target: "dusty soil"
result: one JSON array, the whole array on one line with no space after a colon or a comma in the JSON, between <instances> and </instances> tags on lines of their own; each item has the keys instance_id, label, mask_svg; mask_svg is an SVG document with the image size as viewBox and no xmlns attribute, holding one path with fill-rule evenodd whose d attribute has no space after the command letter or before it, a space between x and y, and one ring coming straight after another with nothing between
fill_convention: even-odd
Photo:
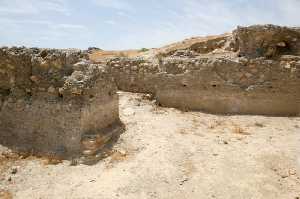
<instances>
[{"instance_id":1,"label":"dusty soil","mask_svg":"<svg viewBox=\"0 0 300 199\"><path fill-rule=\"evenodd\" d=\"M217 39L220 38L228 37L232 34L228 33L223 33L225 34L218 35L204 36L200 36L188 38L182 41L176 42L162 47L157 49L153 49L156 51L156 54L161 53L166 53L166 54L173 51L184 49L186 49L193 45L197 43L205 42L211 40Z\"/></svg>"},{"instance_id":2,"label":"dusty soil","mask_svg":"<svg viewBox=\"0 0 300 199\"><path fill-rule=\"evenodd\" d=\"M115 145L109 156L95 165L91 166L83 165L71 166L69 161L54 165L46 163L44 159L28 157L16 157L12 155L7 155L6 149L1 148L0 165L0 198L46 198L98 198L105 199L120 198L137 199L152 198L179 199L188 198L251 199L272 199L276 198L295 199L300 197L300 118L251 116L219 116L196 112L182 112L175 109L157 107L154 102L149 101L146 95L126 93L121 92L120 97L120 110L121 118L127 128Z\"/></svg>"},{"instance_id":3,"label":"dusty soil","mask_svg":"<svg viewBox=\"0 0 300 199\"><path fill-rule=\"evenodd\" d=\"M129 50L117 51L95 50L89 54L89 59L93 61L93 62L97 62L104 59L107 59L119 57L135 57L143 54L144 53L139 50Z\"/></svg>"},{"instance_id":4,"label":"dusty soil","mask_svg":"<svg viewBox=\"0 0 300 199\"><path fill-rule=\"evenodd\" d=\"M133 58L134 57L150 57L157 54L162 53L168 53L172 51L183 49L187 48L194 44L201 42L203 42L214 39L221 38L228 36L230 36L230 33L225 33L225 34L210 36L197 37L193 37L177 42L164 46L157 48L146 49L145 51L136 49L128 50L117 51L101 50L95 50L89 54L89 59L93 61L94 62L98 62L107 59L121 57Z\"/></svg>"}]
</instances>

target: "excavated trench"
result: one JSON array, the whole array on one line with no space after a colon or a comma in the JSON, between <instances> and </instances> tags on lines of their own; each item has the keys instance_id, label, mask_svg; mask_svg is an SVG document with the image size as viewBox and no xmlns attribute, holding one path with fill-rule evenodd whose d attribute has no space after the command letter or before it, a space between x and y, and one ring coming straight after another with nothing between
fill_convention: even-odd
<instances>
[{"instance_id":1,"label":"excavated trench","mask_svg":"<svg viewBox=\"0 0 300 199\"><path fill-rule=\"evenodd\" d=\"M63 158L77 158L81 156L88 162L100 158L99 153L109 142L113 142L124 129L119 117L117 89L132 92L151 93L159 105L186 110L196 110L218 114L241 114L283 116L297 116L300 112L300 33L299 29L267 25L263 26L240 27L230 35L212 40L197 42L183 48L159 51L154 56L130 58L113 58L96 62L89 59L87 52L72 50L34 49L22 48L0 48L0 144L7 146L18 151L29 151L39 154L55 156Z\"/></svg>"},{"instance_id":2,"label":"excavated trench","mask_svg":"<svg viewBox=\"0 0 300 199\"><path fill-rule=\"evenodd\" d=\"M122 131L122 125L119 118L118 101L118 97L116 93L116 87L112 76L107 73L104 68L98 65L91 64L83 66L77 63L81 60L86 58L86 54L80 51L65 50L38 49L16 48L2 48L0 51L0 66L1 70L0 77L1 94L0 135L0 144L1 144L17 151L28 152L38 155L43 155L60 158L78 158L82 155L86 158L96 154L100 150L101 150L111 137L116 136Z\"/></svg>"}]
</instances>

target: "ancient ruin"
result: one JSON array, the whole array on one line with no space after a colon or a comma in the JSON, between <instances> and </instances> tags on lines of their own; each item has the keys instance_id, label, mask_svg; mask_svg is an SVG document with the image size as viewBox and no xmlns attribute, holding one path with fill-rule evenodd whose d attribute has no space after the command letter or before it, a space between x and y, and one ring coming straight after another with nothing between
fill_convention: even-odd
<instances>
[{"instance_id":1,"label":"ancient ruin","mask_svg":"<svg viewBox=\"0 0 300 199\"><path fill-rule=\"evenodd\" d=\"M152 49L132 57L121 56L92 58L96 50L89 53L84 51L25 48L0 48L0 144L22 151L31 151L38 154L52 154L66 158L84 155L95 155L113 135L119 133L122 127L119 117L117 89L132 92L151 93L156 100L158 105L177 108L187 111L196 110L218 114L246 114L284 116L294 116L300 114L300 29L268 25L263 26L239 27L231 34L204 38L195 38L159 49Z\"/></svg>"},{"instance_id":2,"label":"ancient ruin","mask_svg":"<svg viewBox=\"0 0 300 199\"><path fill-rule=\"evenodd\" d=\"M185 110L199 110L212 113L233 114L291 115L297 115L300 111L300 83L299 79L300 55L300 29L268 25L264 26L239 27L233 33L212 38L193 40L187 45L163 48L156 51L154 56L134 58L116 58L107 62L110 70L114 77L119 89L132 92L148 92L153 94L158 103L163 106L179 108Z\"/></svg>"},{"instance_id":3,"label":"ancient ruin","mask_svg":"<svg viewBox=\"0 0 300 199\"><path fill-rule=\"evenodd\" d=\"M0 62L1 69L0 82L1 88L0 141L3 145L12 147L20 151L31 151L38 154L44 154L65 157L69 158L83 153L85 155L92 155L96 153L112 135L111 134L120 124L118 110L118 98L113 78L107 71L105 66L87 63L83 61L88 54L75 50L60 50L38 49L16 48L1 48L0 53Z\"/></svg>"}]
</instances>

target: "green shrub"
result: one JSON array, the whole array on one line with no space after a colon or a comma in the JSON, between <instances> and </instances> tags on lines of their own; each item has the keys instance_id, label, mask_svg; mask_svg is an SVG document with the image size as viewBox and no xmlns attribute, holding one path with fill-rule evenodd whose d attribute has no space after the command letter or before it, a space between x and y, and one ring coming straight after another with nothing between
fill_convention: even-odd
<instances>
[{"instance_id":1,"label":"green shrub","mask_svg":"<svg viewBox=\"0 0 300 199\"><path fill-rule=\"evenodd\" d=\"M141 47L140 52L146 52L150 50L146 48L142 48Z\"/></svg>"}]
</instances>

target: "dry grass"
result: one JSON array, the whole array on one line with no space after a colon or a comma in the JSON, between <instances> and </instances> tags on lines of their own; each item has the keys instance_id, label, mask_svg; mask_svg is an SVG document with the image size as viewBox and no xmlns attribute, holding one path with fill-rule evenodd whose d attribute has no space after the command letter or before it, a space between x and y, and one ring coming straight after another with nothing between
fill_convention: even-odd
<instances>
[{"instance_id":1,"label":"dry grass","mask_svg":"<svg viewBox=\"0 0 300 199\"><path fill-rule=\"evenodd\" d=\"M101 60L106 59L120 57L135 57L141 54L141 51L137 50L133 50L115 51L106 51L98 50L100 51L95 51L89 55L91 60L95 62L97 62Z\"/></svg>"},{"instance_id":2,"label":"dry grass","mask_svg":"<svg viewBox=\"0 0 300 199\"><path fill-rule=\"evenodd\" d=\"M189 134L185 129L181 129L179 132L179 134L185 135Z\"/></svg>"},{"instance_id":3,"label":"dry grass","mask_svg":"<svg viewBox=\"0 0 300 199\"><path fill-rule=\"evenodd\" d=\"M173 43L169 45L164 46L160 48L144 49L146 48L140 49L127 50L117 51L95 50L89 55L90 59L94 62L100 62L100 61L112 58L121 57L129 57L129 58L146 55L152 54L156 55L163 54L167 54L175 50L184 49L188 48L192 45L200 42L204 42L212 39L223 38L230 36L230 34L229 33L225 33L225 34L213 36L199 37L194 37L178 42Z\"/></svg>"},{"instance_id":4,"label":"dry grass","mask_svg":"<svg viewBox=\"0 0 300 199\"><path fill-rule=\"evenodd\" d=\"M43 158L43 164L46 165L57 165L63 163L63 162L62 158L52 155L48 155L50 156L41 157Z\"/></svg>"},{"instance_id":5,"label":"dry grass","mask_svg":"<svg viewBox=\"0 0 300 199\"><path fill-rule=\"evenodd\" d=\"M222 126L223 122L222 120L214 120L213 122L208 125L209 130L210 129L214 129L220 126Z\"/></svg>"},{"instance_id":6,"label":"dry grass","mask_svg":"<svg viewBox=\"0 0 300 199\"><path fill-rule=\"evenodd\" d=\"M116 150L112 152L110 158L111 156L110 163L120 162L126 160L128 158L128 154L127 152L122 150L123 151L118 151Z\"/></svg>"},{"instance_id":7,"label":"dry grass","mask_svg":"<svg viewBox=\"0 0 300 199\"><path fill-rule=\"evenodd\" d=\"M250 133L246 131L246 130L241 127L237 126L234 126L233 131L234 134L245 135L250 135Z\"/></svg>"},{"instance_id":8,"label":"dry grass","mask_svg":"<svg viewBox=\"0 0 300 199\"><path fill-rule=\"evenodd\" d=\"M0 154L0 174L7 170L11 165L12 164L17 161L21 159L24 159L23 156L18 155L20 154L9 152L4 153Z\"/></svg>"},{"instance_id":9,"label":"dry grass","mask_svg":"<svg viewBox=\"0 0 300 199\"><path fill-rule=\"evenodd\" d=\"M230 33L224 33L226 34L218 35L209 36L199 37L194 37L186 39L182 41L170 44L156 50L158 54L167 54L173 51L180 49L185 49L193 45L194 44L201 42L204 42L210 40L224 37L225 38L231 35Z\"/></svg>"},{"instance_id":10,"label":"dry grass","mask_svg":"<svg viewBox=\"0 0 300 199\"><path fill-rule=\"evenodd\" d=\"M255 122L255 124L254 125L258 127L262 127L261 128L266 126L264 124L259 122Z\"/></svg>"}]
</instances>

